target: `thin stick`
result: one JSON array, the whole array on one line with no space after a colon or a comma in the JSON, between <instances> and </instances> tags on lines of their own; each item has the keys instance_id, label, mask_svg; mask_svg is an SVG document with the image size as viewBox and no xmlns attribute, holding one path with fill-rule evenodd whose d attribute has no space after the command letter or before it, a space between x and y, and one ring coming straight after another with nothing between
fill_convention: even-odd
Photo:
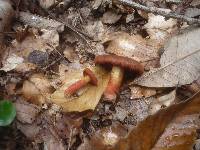
<instances>
[{"instance_id":1,"label":"thin stick","mask_svg":"<svg viewBox=\"0 0 200 150\"><path fill-rule=\"evenodd\" d=\"M118 3L124 5L141 10L148 12L154 13L160 15L171 18L179 19L179 20L188 22L189 23L200 24L200 19L197 19L193 18L178 14L171 12L167 13L169 12L164 11L159 8L155 7L148 7L137 3L130 0L114 0L116 4Z\"/></svg>"}]
</instances>

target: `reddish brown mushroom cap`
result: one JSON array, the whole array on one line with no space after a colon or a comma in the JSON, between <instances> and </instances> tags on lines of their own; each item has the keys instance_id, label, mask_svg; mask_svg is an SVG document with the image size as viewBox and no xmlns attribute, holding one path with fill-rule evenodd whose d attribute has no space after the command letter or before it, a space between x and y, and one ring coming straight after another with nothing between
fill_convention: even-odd
<instances>
[{"instance_id":1,"label":"reddish brown mushroom cap","mask_svg":"<svg viewBox=\"0 0 200 150\"><path fill-rule=\"evenodd\" d=\"M86 76L86 75L90 77L90 83L96 86L98 81L94 73L93 74L93 70L92 72L89 68L85 68L83 72L83 75Z\"/></svg>"},{"instance_id":2,"label":"reddish brown mushroom cap","mask_svg":"<svg viewBox=\"0 0 200 150\"><path fill-rule=\"evenodd\" d=\"M138 62L137 61L130 58L121 56L113 55L98 55L100 56L96 56L94 61L96 65L97 64L112 64L112 65L121 67L125 69L126 70L132 71L133 72L139 75L140 75L144 72L144 68L143 65L142 65Z\"/></svg>"}]
</instances>

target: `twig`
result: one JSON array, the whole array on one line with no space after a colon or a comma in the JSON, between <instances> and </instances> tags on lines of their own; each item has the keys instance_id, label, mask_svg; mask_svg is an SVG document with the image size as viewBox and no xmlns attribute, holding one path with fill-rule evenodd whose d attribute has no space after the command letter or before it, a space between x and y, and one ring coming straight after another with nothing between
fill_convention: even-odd
<instances>
[{"instance_id":1,"label":"twig","mask_svg":"<svg viewBox=\"0 0 200 150\"><path fill-rule=\"evenodd\" d=\"M200 24L200 19L197 19L193 18L178 14L171 12L168 13L167 11L164 11L159 8L155 7L148 7L137 3L130 0L114 0L114 3L119 4L125 5L133 8L138 8L136 9L142 10L144 11L153 13L161 15L167 17L172 18L179 19L183 21L185 21L189 23L191 23Z\"/></svg>"}]
</instances>

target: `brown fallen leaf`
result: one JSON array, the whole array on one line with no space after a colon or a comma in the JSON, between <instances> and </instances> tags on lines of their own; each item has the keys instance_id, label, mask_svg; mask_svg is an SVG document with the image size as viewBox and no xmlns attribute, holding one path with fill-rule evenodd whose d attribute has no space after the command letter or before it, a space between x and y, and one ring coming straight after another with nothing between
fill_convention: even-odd
<instances>
[{"instance_id":1,"label":"brown fallen leaf","mask_svg":"<svg viewBox=\"0 0 200 150\"><path fill-rule=\"evenodd\" d=\"M11 5L11 2L10 1L0 0L0 16L1 20L0 27L0 32L4 32L8 30L11 25L11 22L14 17L14 11ZM0 44L4 44L2 43L3 41L3 36L5 35L1 34L0 37Z\"/></svg>"},{"instance_id":2,"label":"brown fallen leaf","mask_svg":"<svg viewBox=\"0 0 200 150\"><path fill-rule=\"evenodd\" d=\"M43 30L43 34L41 36L37 33L32 33L35 31L30 31L29 35L25 37L23 41L22 42L18 42L17 40L12 41L12 45L5 50L3 54L3 58L2 61L3 67L0 69L5 71L7 71L5 72L17 69L17 71L20 71L25 72L23 71L34 69L33 65L31 65L27 62L29 61L28 58L29 54L36 50L39 51L45 52L48 50L52 50L59 45L59 36L57 32L58 31L51 31ZM23 70L23 67L27 67L25 68ZM29 64L24 64L27 63Z\"/></svg>"},{"instance_id":3,"label":"brown fallen leaf","mask_svg":"<svg viewBox=\"0 0 200 150\"><path fill-rule=\"evenodd\" d=\"M76 54L74 48L69 46L66 46L65 50L63 52L64 56L71 62L76 62L74 61L79 60L78 54Z\"/></svg>"},{"instance_id":4,"label":"brown fallen leaf","mask_svg":"<svg viewBox=\"0 0 200 150\"><path fill-rule=\"evenodd\" d=\"M122 15L121 14L117 14L117 13L111 10L108 11L103 14L102 22L106 24L113 24L117 22L118 20L119 22L119 18L120 19Z\"/></svg>"},{"instance_id":5,"label":"brown fallen leaf","mask_svg":"<svg viewBox=\"0 0 200 150\"><path fill-rule=\"evenodd\" d=\"M75 111L80 112L88 110L94 110L100 99L107 85L109 78L109 73L101 67L97 66L93 68L94 72L96 75L98 80L98 84L97 86L93 86L88 84L85 88L83 88L81 92L82 92L80 96L76 98L77 97L71 97L67 98L64 96L64 92L67 88L70 85L78 80L83 76L81 71L75 71L68 74L68 77L63 86L59 89L54 92L51 96L51 101L56 104L62 107L64 112L70 112Z\"/></svg>"},{"instance_id":6,"label":"brown fallen leaf","mask_svg":"<svg viewBox=\"0 0 200 150\"><path fill-rule=\"evenodd\" d=\"M133 86L128 87L131 89L131 98L130 96L131 99L146 98L152 96L156 94L156 89L146 88L147 87Z\"/></svg>"},{"instance_id":7,"label":"brown fallen leaf","mask_svg":"<svg viewBox=\"0 0 200 150\"><path fill-rule=\"evenodd\" d=\"M113 32L115 33L108 34L104 39L104 44L109 46L104 50L108 53L115 54L121 56L125 56L136 60L140 62L149 61L153 59L158 58L158 48L157 46L153 46L153 44L148 43L148 41L144 39L140 36L138 35L134 35L130 36L128 33L122 32Z\"/></svg>"},{"instance_id":8,"label":"brown fallen leaf","mask_svg":"<svg viewBox=\"0 0 200 150\"><path fill-rule=\"evenodd\" d=\"M44 149L51 150L57 150L55 149L62 150L66 150L66 145L64 145L62 141L60 139L56 139L52 134L51 136L47 137L44 138Z\"/></svg>"},{"instance_id":9,"label":"brown fallen leaf","mask_svg":"<svg viewBox=\"0 0 200 150\"><path fill-rule=\"evenodd\" d=\"M113 150L148 150L154 147L159 140L163 140L167 142L170 142L171 145L167 148L166 145L170 145L159 141L162 143L158 143L157 148L165 150L175 150L186 149L191 148L194 142L196 129L199 128L200 123L196 124L191 120L195 120L198 121L198 119L193 118L197 117L200 112L200 95L199 91L196 95L186 101L173 105L164 109L162 109L152 116L147 117L144 121L143 121L135 128L131 131L127 138L125 138L119 141ZM184 124L185 120L189 120L194 123L190 123ZM164 136L168 136L168 138L166 138L162 139L162 135L164 131ZM170 133L170 130L173 129L174 127L175 132ZM184 130L181 130L181 126L184 127ZM179 136L176 136L176 132L178 132ZM178 125L177 129L174 125ZM187 134L187 138L183 138L186 136Z\"/></svg>"},{"instance_id":10,"label":"brown fallen leaf","mask_svg":"<svg viewBox=\"0 0 200 150\"><path fill-rule=\"evenodd\" d=\"M51 6L55 4L55 0L40 0L38 1L41 7L45 9L47 9L51 7Z\"/></svg>"},{"instance_id":11,"label":"brown fallen leaf","mask_svg":"<svg viewBox=\"0 0 200 150\"><path fill-rule=\"evenodd\" d=\"M166 21L165 17L159 15L155 15L150 13L148 15L148 22L144 27L146 28L147 32L152 40L154 40L154 42L160 43L162 46L167 39L168 41L168 39L171 35L173 33L177 30L177 20L171 18L167 20Z\"/></svg>"},{"instance_id":12,"label":"brown fallen leaf","mask_svg":"<svg viewBox=\"0 0 200 150\"><path fill-rule=\"evenodd\" d=\"M38 66L32 63L22 63L18 65L17 65L15 69L16 72L24 73L35 70L37 67Z\"/></svg>"},{"instance_id":13,"label":"brown fallen leaf","mask_svg":"<svg viewBox=\"0 0 200 150\"><path fill-rule=\"evenodd\" d=\"M9 56L8 57L3 63L3 66L0 70L2 70L6 72L10 71L14 69L19 65L23 63L24 59L23 58L18 56L14 54L12 54Z\"/></svg>"},{"instance_id":14,"label":"brown fallen leaf","mask_svg":"<svg viewBox=\"0 0 200 150\"><path fill-rule=\"evenodd\" d=\"M21 131L27 138L32 139L36 138L39 133L41 129L41 127L37 125L37 123L36 122L31 124L25 124L18 122L17 123L17 129Z\"/></svg>"},{"instance_id":15,"label":"brown fallen leaf","mask_svg":"<svg viewBox=\"0 0 200 150\"><path fill-rule=\"evenodd\" d=\"M29 79L24 81L22 89L22 94L25 99L26 100L31 102L35 104L41 105L45 103L45 102L49 97L50 95L54 90L50 83L50 81L42 74L33 74Z\"/></svg>"},{"instance_id":16,"label":"brown fallen leaf","mask_svg":"<svg viewBox=\"0 0 200 150\"><path fill-rule=\"evenodd\" d=\"M24 38L25 39L21 42L15 41L17 40L12 41L12 45L9 47L8 48L9 55L14 54L24 58L27 58L29 54L35 50L39 50L45 52L47 51L45 50L52 50L59 45L59 36L57 32L58 31L50 30L42 30L43 32L42 36L41 34L40 36L33 28L31 32L30 30L30 34ZM8 55L7 53L6 55Z\"/></svg>"},{"instance_id":17,"label":"brown fallen leaf","mask_svg":"<svg viewBox=\"0 0 200 150\"><path fill-rule=\"evenodd\" d=\"M94 150L94 146L96 150L102 150L107 146L112 146L116 144L119 140L119 139L123 137L127 134L127 130L122 125L118 123L114 123L112 126L103 128L94 133L94 134L90 140L85 137L83 143L79 146L78 150Z\"/></svg>"},{"instance_id":18,"label":"brown fallen leaf","mask_svg":"<svg viewBox=\"0 0 200 150\"><path fill-rule=\"evenodd\" d=\"M176 90L173 90L173 91L165 95L164 95L157 97L153 97L149 99L152 99L148 101L152 101L151 102L149 106L149 113L150 115L154 114L162 108L165 107L167 107L173 104L174 103L175 103L176 94Z\"/></svg>"},{"instance_id":19,"label":"brown fallen leaf","mask_svg":"<svg viewBox=\"0 0 200 150\"><path fill-rule=\"evenodd\" d=\"M32 27L38 28L40 29L55 30L59 32L60 33L64 31L64 24L52 19L49 19L44 17L29 13L30 12L24 12L20 11L19 14L19 21L23 22L23 23Z\"/></svg>"},{"instance_id":20,"label":"brown fallen leaf","mask_svg":"<svg viewBox=\"0 0 200 150\"><path fill-rule=\"evenodd\" d=\"M200 28L197 28L190 30L178 35L171 38L168 43L166 43L164 48L165 50L161 57L160 61L161 67L159 68L153 69L146 73L145 73L133 82L136 84L149 87L173 87L178 85L182 85L189 84L195 80L200 76L199 68L200 56L199 58L200 52L200 48L199 50L200 45L199 38Z\"/></svg>"},{"instance_id":21,"label":"brown fallen leaf","mask_svg":"<svg viewBox=\"0 0 200 150\"><path fill-rule=\"evenodd\" d=\"M102 22L103 21L96 21L94 22L90 21L84 28L86 32L90 37L94 38L94 40L100 40L102 39L105 32L105 28Z\"/></svg>"},{"instance_id":22,"label":"brown fallen leaf","mask_svg":"<svg viewBox=\"0 0 200 150\"><path fill-rule=\"evenodd\" d=\"M164 132L158 140L153 149L151 150L169 150L167 149L174 150L179 150L179 149L183 150L187 150L192 149L194 142L196 138L196 129L200 129L200 125L199 114L192 114L190 115L180 115L175 118L168 126L165 130Z\"/></svg>"},{"instance_id":23,"label":"brown fallen leaf","mask_svg":"<svg viewBox=\"0 0 200 150\"><path fill-rule=\"evenodd\" d=\"M23 100L17 100L15 104L17 115L16 115L18 120L23 123L28 123L30 124L34 122L37 116L40 111L40 108L37 106L29 103Z\"/></svg>"}]
</instances>

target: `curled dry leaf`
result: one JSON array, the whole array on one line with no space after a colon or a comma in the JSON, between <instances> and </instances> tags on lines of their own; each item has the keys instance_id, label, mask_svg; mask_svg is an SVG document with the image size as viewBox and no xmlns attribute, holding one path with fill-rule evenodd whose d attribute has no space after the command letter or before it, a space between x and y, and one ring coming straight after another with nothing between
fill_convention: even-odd
<instances>
[{"instance_id":1,"label":"curled dry leaf","mask_svg":"<svg viewBox=\"0 0 200 150\"><path fill-rule=\"evenodd\" d=\"M161 57L160 62L161 67L156 69L153 69L143 75L134 81L134 83L144 86L151 87L173 87L173 86L189 84L195 80L200 76L200 71L199 73L200 67L199 68L200 56L200 48L199 50L200 45L199 38L200 28L197 28L190 31L187 31L171 38L168 43L166 43L164 48L165 50Z\"/></svg>"},{"instance_id":2,"label":"curled dry leaf","mask_svg":"<svg viewBox=\"0 0 200 150\"><path fill-rule=\"evenodd\" d=\"M172 105L164 109L162 109L153 115L148 117L144 120L135 128L131 131L127 138L125 138L119 141L113 150L132 150L130 149L139 150L148 150L153 148L161 150L178 149L184 149L185 147L191 149L195 138L195 133L197 128L199 128L200 123L194 123L193 120L198 121L197 117L200 112L200 93L197 93L195 96L188 100L178 104ZM177 132L180 136L176 136ZM189 119L189 122L186 120ZM163 133L163 137L161 136ZM110 150L112 149L107 148Z\"/></svg>"},{"instance_id":3,"label":"curled dry leaf","mask_svg":"<svg viewBox=\"0 0 200 150\"><path fill-rule=\"evenodd\" d=\"M53 91L53 89L51 85L49 80L42 74L33 74L29 79L24 81L22 89L22 94L26 100L31 101L32 103L40 105L45 103L45 102L49 97L50 95Z\"/></svg>"},{"instance_id":4,"label":"curled dry leaf","mask_svg":"<svg viewBox=\"0 0 200 150\"><path fill-rule=\"evenodd\" d=\"M98 85L96 86L90 85L88 84L85 88L81 89L83 90L80 96L76 98L77 97L73 97L65 98L64 93L68 86L80 79L83 76L81 71L75 71L68 74L68 77L65 82L63 86L59 89L54 92L51 96L51 101L56 104L62 107L64 112L70 112L74 111L81 112L87 110L94 110L100 99L107 85L109 79L109 75L108 72L101 67L97 66L92 69L94 72L98 80Z\"/></svg>"},{"instance_id":5,"label":"curled dry leaf","mask_svg":"<svg viewBox=\"0 0 200 150\"><path fill-rule=\"evenodd\" d=\"M147 61L157 58L158 58L158 53L157 55L158 48L153 46L140 36L138 35L134 35L130 36L129 34L122 32L114 32L116 33L108 34L108 36L104 39L106 46L108 43L108 46L105 51L109 53L114 54L121 56L125 56L131 58L132 58L140 62Z\"/></svg>"}]
</instances>

